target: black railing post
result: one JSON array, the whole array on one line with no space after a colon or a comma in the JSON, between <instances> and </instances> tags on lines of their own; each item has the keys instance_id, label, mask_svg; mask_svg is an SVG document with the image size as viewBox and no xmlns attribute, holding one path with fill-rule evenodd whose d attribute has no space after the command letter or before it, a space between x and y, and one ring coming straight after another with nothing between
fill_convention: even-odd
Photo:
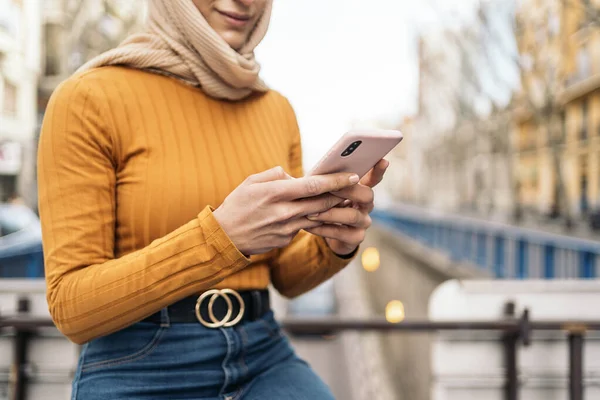
<instances>
[{"instance_id":1,"label":"black railing post","mask_svg":"<svg viewBox=\"0 0 600 400\"><path fill-rule=\"evenodd\" d=\"M11 370L11 376L9 380L12 387L12 393L11 400L26 400L27 382L27 377L25 373L25 368L27 360L27 349L30 336L30 331L22 329L17 329L15 333L14 344L14 349L13 364ZM30 304L29 299L25 298L18 299L18 313L23 314L28 313L30 309Z\"/></svg>"},{"instance_id":2,"label":"black railing post","mask_svg":"<svg viewBox=\"0 0 600 400\"><path fill-rule=\"evenodd\" d=\"M584 397L583 392L583 353L584 331L583 327L579 328L575 327L569 330L568 338L569 348L569 400L583 400Z\"/></svg>"},{"instance_id":3,"label":"black railing post","mask_svg":"<svg viewBox=\"0 0 600 400\"><path fill-rule=\"evenodd\" d=\"M502 335L502 340L504 352L504 366L505 372L504 395L504 400L518 400L518 381L517 358L517 345L520 334L518 330L511 332L507 332ZM504 314L506 318L514 318L515 314L515 303L510 302L505 305Z\"/></svg>"}]
</instances>

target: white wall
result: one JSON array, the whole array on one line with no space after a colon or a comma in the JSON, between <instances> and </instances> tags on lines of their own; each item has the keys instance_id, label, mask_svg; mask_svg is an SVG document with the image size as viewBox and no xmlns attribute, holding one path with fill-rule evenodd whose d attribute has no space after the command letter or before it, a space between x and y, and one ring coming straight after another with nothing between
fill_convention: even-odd
<instances>
[{"instance_id":1,"label":"white wall","mask_svg":"<svg viewBox=\"0 0 600 400\"><path fill-rule=\"evenodd\" d=\"M1 68L1 75L17 86L18 96L16 118L4 116L0 116L0 140L15 140L20 141L32 139L37 123L37 96L37 85L40 69L41 39L41 3L33 0L25 0L13 23L16 27L16 34L10 38L10 45L4 47L4 62Z\"/></svg>"},{"instance_id":2,"label":"white wall","mask_svg":"<svg viewBox=\"0 0 600 400\"><path fill-rule=\"evenodd\" d=\"M509 301L514 303L517 317L527 308L532 321L596 321L600 319L600 313L595 305L600 302L600 284L596 281L447 281L438 287L430 297L429 318L435 321L493 321L502 319L504 305ZM432 363L433 381L431 392L431 400L501 400L503 396L504 371L503 350L498 333L484 332L447 331L437 335L432 346ZM551 332L533 331L531 338L531 346L525 347L519 343L517 357L520 385L520 398L530 400L560 400L568 398L568 356L567 331ZM586 399L599 399L600 345L600 335L596 332L586 332L583 359L584 365L584 387Z\"/></svg>"},{"instance_id":3,"label":"white wall","mask_svg":"<svg viewBox=\"0 0 600 400\"><path fill-rule=\"evenodd\" d=\"M21 146L22 163L18 176L17 189L30 203L34 202L34 191L35 145L34 140L38 124L37 105L37 88L40 71L41 49L41 28L42 2L34 0L24 0L21 7L16 7L11 1L0 1L0 10L10 23L10 32L0 32L0 50L4 61L0 67L0 74L3 78L0 82L0 99L4 99L4 79L17 87L16 115L3 115L0 107L0 141L18 142Z\"/></svg>"}]
</instances>

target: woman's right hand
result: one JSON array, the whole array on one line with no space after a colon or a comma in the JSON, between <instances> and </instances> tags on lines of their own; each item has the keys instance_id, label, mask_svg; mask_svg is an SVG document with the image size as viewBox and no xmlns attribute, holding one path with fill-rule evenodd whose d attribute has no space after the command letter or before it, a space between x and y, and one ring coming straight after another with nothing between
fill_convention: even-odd
<instances>
[{"instance_id":1,"label":"woman's right hand","mask_svg":"<svg viewBox=\"0 0 600 400\"><path fill-rule=\"evenodd\" d=\"M323 223L309 220L306 216L332 209L344 200L329 193L335 192L354 185L359 182L359 176L351 173L341 173L294 178L290 177L280 166L269 170L250 176L232 192L213 213L222 228L239 250L245 255L260 254L273 249L286 246L300 230L313 228Z\"/></svg>"}]
</instances>

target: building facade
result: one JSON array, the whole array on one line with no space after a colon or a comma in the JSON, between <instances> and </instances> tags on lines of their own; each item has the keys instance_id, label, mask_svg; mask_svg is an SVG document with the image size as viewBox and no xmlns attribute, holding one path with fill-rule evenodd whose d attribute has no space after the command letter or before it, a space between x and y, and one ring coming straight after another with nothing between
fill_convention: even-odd
<instances>
[{"instance_id":1,"label":"building facade","mask_svg":"<svg viewBox=\"0 0 600 400\"><path fill-rule=\"evenodd\" d=\"M39 1L0 0L0 203L15 195L23 197L30 206L35 203L35 175L34 166L36 133L38 129L37 106L37 85L40 73L41 35L40 37L41 6Z\"/></svg>"},{"instance_id":2,"label":"building facade","mask_svg":"<svg viewBox=\"0 0 600 400\"><path fill-rule=\"evenodd\" d=\"M566 140L565 169L567 180L566 188L572 213L583 215L600 207L600 0L578 0L576 4L566 8L564 17L565 31L565 87L559 98L564 107Z\"/></svg>"},{"instance_id":3,"label":"building facade","mask_svg":"<svg viewBox=\"0 0 600 400\"><path fill-rule=\"evenodd\" d=\"M140 29L145 17L145 8L138 2L123 2L115 0L46 0L42 1L16 0L0 0L0 203L18 195L33 209L37 209L36 154L39 129L48 99L57 85L71 74L83 63L94 56L117 45L130 33Z\"/></svg>"},{"instance_id":4,"label":"building facade","mask_svg":"<svg viewBox=\"0 0 600 400\"><path fill-rule=\"evenodd\" d=\"M440 28L421 35L418 46L419 75L417 115L407 119L401 128L405 135L405 142L390 156L394 161L392 169L388 172L395 187L388 190L396 201L415 204L445 212L468 212L510 214L512 210L514 187L511 177L512 166L511 147L512 118L507 109L514 82L508 82L502 87L491 87L484 82L496 72L497 58L489 59L481 53L480 49L493 47L483 24L474 23L448 29ZM496 14L495 5L502 2L490 2L490 8L483 11ZM505 58L511 57L514 53L508 53Z\"/></svg>"},{"instance_id":5,"label":"building facade","mask_svg":"<svg viewBox=\"0 0 600 400\"><path fill-rule=\"evenodd\" d=\"M387 190L394 201L416 204L438 208L450 208L455 204L456 192L450 183L454 175L452 170L447 168L448 155L438 159L431 154L439 149L451 128L456 122L454 103L454 97L457 92L460 72L460 62L456 53L449 47L444 45L446 32L440 30L421 35L418 45L419 76L418 93L418 110L416 115L405 119L400 128L404 135L403 143L390 154L391 165L386 178ZM443 177L439 174L443 170Z\"/></svg>"},{"instance_id":6,"label":"building facade","mask_svg":"<svg viewBox=\"0 0 600 400\"><path fill-rule=\"evenodd\" d=\"M44 0L42 31L43 31L43 57L42 74L39 87L40 101L40 112L42 113L51 94L57 86L61 82L69 76L80 66L93 57L116 46L129 34L140 30L146 15L145 2L110 0Z\"/></svg>"},{"instance_id":7,"label":"building facade","mask_svg":"<svg viewBox=\"0 0 600 400\"><path fill-rule=\"evenodd\" d=\"M522 0L516 14L518 47L522 66L521 71L522 90L515 98L515 119L514 150L517 165L515 177L518 183L518 199L524 208L540 215L570 217L585 216L589 211L599 206L600 117L600 0Z\"/></svg>"}]
</instances>

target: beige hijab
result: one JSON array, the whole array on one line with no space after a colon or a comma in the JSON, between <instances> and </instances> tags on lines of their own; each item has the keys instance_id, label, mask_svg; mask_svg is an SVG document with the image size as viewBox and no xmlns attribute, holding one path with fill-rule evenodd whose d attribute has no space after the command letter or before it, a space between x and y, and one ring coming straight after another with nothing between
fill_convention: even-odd
<instances>
[{"instance_id":1,"label":"beige hijab","mask_svg":"<svg viewBox=\"0 0 600 400\"><path fill-rule=\"evenodd\" d=\"M238 52L230 47L210 26L191 0L149 0L149 16L146 33L131 35L120 46L93 59L81 67L79 71L109 65L123 65L135 68L144 69L175 76L193 85L200 86L205 93L218 99L241 100L255 91L263 92L269 89L259 77L260 66L255 59L254 50L266 34L271 14L272 0L267 0L264 12L246 43Z\"/></svg>"}]
</instances>

